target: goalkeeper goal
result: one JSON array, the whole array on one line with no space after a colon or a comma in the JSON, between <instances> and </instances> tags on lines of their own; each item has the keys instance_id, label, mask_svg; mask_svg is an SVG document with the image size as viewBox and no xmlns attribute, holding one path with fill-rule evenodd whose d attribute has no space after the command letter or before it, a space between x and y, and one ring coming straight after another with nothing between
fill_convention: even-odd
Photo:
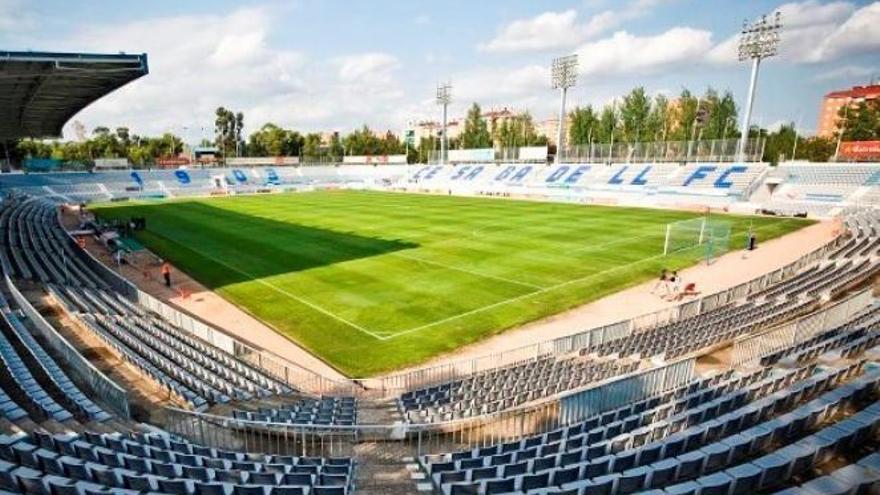
<instances>
[{"instance_id":1,"label":"goalkeeper goal","mask_svg":"<svg viewBox=\"0 0 880 495\"><path fill-rule=\"evenodd\" d=\"M705 251L705 257L708 262L728 249L731 227L729 222L715 220L705 216L696 218L674 222L667 224L663 255L667 255L703 247Z\"/></svg>"}]
</instances>

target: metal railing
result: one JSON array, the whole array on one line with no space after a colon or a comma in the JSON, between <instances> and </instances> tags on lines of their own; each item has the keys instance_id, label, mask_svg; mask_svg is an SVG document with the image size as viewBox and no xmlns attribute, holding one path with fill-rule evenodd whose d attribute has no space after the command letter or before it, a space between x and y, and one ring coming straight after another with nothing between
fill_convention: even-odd
<instances>
[{"instance_id":1,"label":"metal railing","mask_svg":"<svg viewBox=\"0 0 880 495\"><path fill-rule=\"evenodd\" d=\"M92 393L92 397L95 397L122 418L130 418L130 410L127 392L121 387L99 370L59 333L33 306L16 287L8 275L4 274L5 283L15 302L31 323L33 328L43 337L43 341L49 345L56 353L64 364L64 370L82 383L86 384Z\"/></svg>"},{"instance_id":2,"label":"metal railing","mask_svg":"<svg viewBox=\"0 0 880 495\"><path fill-rule=\"evenodd\" d=\"M80 247L66 229L62 229L77 255L116 290L133 302L159 315L175 327L225 351L240 359L250 363L295 389L313 395L337 394L352 395L356 393L357 384L350 381L336 381L290 362L271 352L245 342L183 310L171 306L140 290L132 283L102 263L86 250ZM60 209L57 219L60 225Z\"/></svg>"},{"instance_id":3,"label":"metal railing","mask_svg":"<svg viewBox=\"0 0 880 495\"><path fill-rule=\"evenodd\" d=\"M736 366L757 364L762 358L774 352L807 340L816 335L839 326L874 303L872 289L868 288L832 305L794 321L776 327L756 335L747 336L736 339L733 346L731 362L732 366Z\"/></svg>"},{"instance_id":4,"label":"metal railing","mask_svg":"<svg viewBox=\"0 0 880 495\"><path fill-rule=\"evenodd\" d=\"M570 163L605 163L702 162L740 162L737 150L739 139L715 139L711 140L665 141L629 143L595 143L587 145L577 145L568 147L563 156L563 161ZM743 162L758 162L762 160L765 138L751 138L746 141Z\"/></svg>"},{"instance_id":5,"label":"metal railing","mask_svg":"<svg viewBox=\"0 0 880 495\"><path fill-rule=\"evenodd\" d=\"M612 378L512 409L475 417L430 424L400 423L387 425L365 424L349 426L303 425L249 421L173 408L166 408L166 430L202 445L218 448L287 455L352 455L357 444L372 442L387 444L393 442L402 448L390 447L385 449L388 456L401 456L448 452L514 440L576 423L631 402L663 394L694 379L695 358L690 358Z\"/></svg>"},{"instance_id":6,"label":"metal railing","mask_svg":"<svg viewBox=\"0 0 880 495\"><path fill-rule=\"evenodd\" d=\"M430 366L370 379L360 380L364 388L374 389L378 396L393 397L405 392L454 380L473 374L537 359L551 355L559 356L580 351L588 351L606 342L627 337L634 331L698 315L764 290L771 285L790 277L807 266L821 259L838 245L840 237L834 237L825 244L783 267L736 286L671 307L572 334L479 357Z\"/></svg>"},{"instance_id":7,"label":"metal railing","mask_svg":"<svg viewBox=\"0 0 880 495\"><path fill-rule=\"evenodd\" d=\"M290 362L268 351L248 344L182 310L173 307L136 288L133 284L108 268L86 251L78 247L68 232L68 238L82 258L115 285L125 286L122 292L141 305L162 316L177 327L256 366L289 385L305 392L316 395L335 394L353 395L363 397L393 397L405 392L473 374L551 355L560 355L593 348L607 341L626 337L637 330L700 314L758 292L790 276L825 256L839 242L839 236L786 266L734 287L675 306L562 337L483 356L369 379L339 381L328 378Z\"/></svg>"}]
</instances>

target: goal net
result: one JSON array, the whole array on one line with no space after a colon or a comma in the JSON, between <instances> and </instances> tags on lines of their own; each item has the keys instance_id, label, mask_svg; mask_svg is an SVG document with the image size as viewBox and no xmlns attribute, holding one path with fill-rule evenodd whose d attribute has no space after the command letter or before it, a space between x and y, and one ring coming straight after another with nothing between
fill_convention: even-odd
<instances>
[{"instance_id":1,"label":"goal net","mask_svg":"<svg viewBox=\"0 0 880 495\"><path fill-rule=\"evenodd\" d=\"M729 222L715 220L705 217L691 219L674 222L667 224L664 246L664 255L695 249L699 247L704 248L707 261L726 251L729 243L731 228Z\"/></svg>"}]
</instances>

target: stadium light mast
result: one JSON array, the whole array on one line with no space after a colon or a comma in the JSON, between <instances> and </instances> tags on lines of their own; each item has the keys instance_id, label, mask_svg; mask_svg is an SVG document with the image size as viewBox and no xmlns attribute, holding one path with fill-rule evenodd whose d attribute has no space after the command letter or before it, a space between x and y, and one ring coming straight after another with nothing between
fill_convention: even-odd
<instances>
[{"instance_id":1,"label":"stadium light mast","mask_svg":"<svg viewBox=\"0 0 880 495\"><path fill-rule=\"evenodd\" d=\"M557 150L555 159L556 163L560 163L563 154L564 144L565 112L566 98L568 89L575 86L577 81L578 56L575 54L556 58L552 60L551 79L553 89L560 89L561 97L559 116L559 122L557 136Z\"/></svg>"},{"instance_id":2,"label":"stadium light mast","mask_svg":"<svg viewBox=\"0 0 880 495\"><path fill-rule=\"evenodd\" d=\"M777 11L770 20L766 15L751 23L745 20L741 33L738 48L738 57L740 61L750 60L752 64L750 82L737 152L737 159L741 162L745 161L745 148L749 130L759 68L762 59L777 55L782 25L781 13Z\"/></svg>"},{"instance_id":3,"label":"stadium light mast","mask_svg":"<svg viewBox=\"0 0 880 495\"><path fill-rule=\"evenodd\" d=\"M447 109L452 100L452 94L451 92L452 86L450 82L438 84L436 94L436 103L442 106L442 117L441 140L441 151L440 164L442 165L446 164L446 158L448 145L447 136Z\"/></svg>"}]
</instances>

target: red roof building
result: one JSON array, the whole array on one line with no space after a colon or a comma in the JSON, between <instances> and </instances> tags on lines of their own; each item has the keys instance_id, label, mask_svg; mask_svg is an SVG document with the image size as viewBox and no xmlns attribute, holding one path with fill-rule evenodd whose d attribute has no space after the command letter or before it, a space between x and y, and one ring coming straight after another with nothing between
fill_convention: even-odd
<instances>
[{"instance_id":1,"label":"red roof building","mask_svg":"<svg viewBox=\"0 0 880 495\"><path fill-rule=\"evenodd\" d=\"M844 106L857 104L862 101L880 99L880 84L876 85L862 86L856 86L850 89L830 92L824 96L819 115L819 121L817 127L817 134L822 137L833 137L840 119L839 112Z\"/></svg>"}]
</instances>

